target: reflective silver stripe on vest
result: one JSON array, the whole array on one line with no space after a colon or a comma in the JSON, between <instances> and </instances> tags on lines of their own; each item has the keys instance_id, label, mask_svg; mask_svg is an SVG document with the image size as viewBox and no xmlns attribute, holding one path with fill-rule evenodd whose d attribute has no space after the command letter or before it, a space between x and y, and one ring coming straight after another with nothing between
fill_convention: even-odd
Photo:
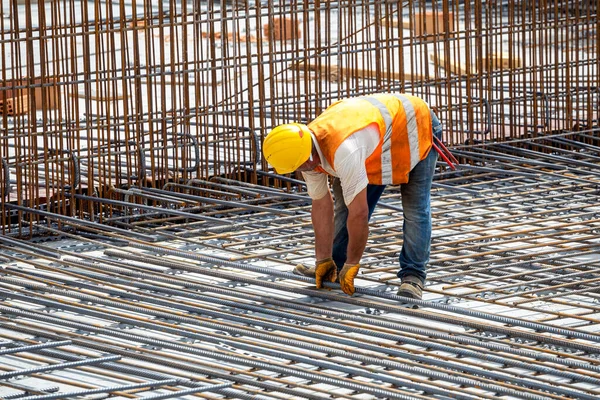
<instances>
[{"instance_id":1,"label":"reflective silver stripe on vest","mask_svg":"<svg viewBox=\"0 0 600 400\"><path fill-rule=\"evenodd\" d=\"M386 129L383 140L381 158L381 166L382 184L389 184L392 182L391 153L392 120L392 118L385 104L378 100L372 97L366 96L362 98L370 103L380 111L385 123Z\"/></svg>"},{"instance_id":2,"label":"reflective silver stripe on vest","mask_svg":"<svg viewBox=\"0 0 600 400\"><path fill-rule=\"evenodd\" d=\"M388 184L392 183L391 141L392 133L392 118L385 104L373 97L365 96L361 98L369 102L379 110L385 122L386 128L383 140L381 160L382 170L382 184ZM419 139L414 107L410 101L402 95L394 94L402 103L406 116L408 137L410 153L410 169L412 170L420 160L419 145Z\"/></svg>"}]
</instances>

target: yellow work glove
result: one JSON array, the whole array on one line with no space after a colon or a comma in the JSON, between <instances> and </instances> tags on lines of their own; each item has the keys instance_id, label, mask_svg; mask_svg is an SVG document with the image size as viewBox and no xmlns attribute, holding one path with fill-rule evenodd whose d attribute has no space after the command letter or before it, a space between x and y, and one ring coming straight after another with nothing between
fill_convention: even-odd
<instances>
[{"instance_id":1,"label":"yellow work glove","mask_svg":"<svg viewBox=\"0 0 600 400\"><path fill-rule=\"evenodd\" d=\"M337 275L337 268L332 258L328 258L317 261L315 270L316 288L320 290L323 286L323 282L335 282Z\"/></svg>"},{"instance_id":2,"label":"yellow work glove","mask_svg":"<svg viewBox=\"0 0 600 400\"><path fill-rule=\"evenodd\" d=\"M353 295L355 291L354 284L354 280L360 268L360 264L348 264L346 263L342 269L339 274L339 280L340 286L343 292L349 295Z\"/></svg>"}]
</instances>

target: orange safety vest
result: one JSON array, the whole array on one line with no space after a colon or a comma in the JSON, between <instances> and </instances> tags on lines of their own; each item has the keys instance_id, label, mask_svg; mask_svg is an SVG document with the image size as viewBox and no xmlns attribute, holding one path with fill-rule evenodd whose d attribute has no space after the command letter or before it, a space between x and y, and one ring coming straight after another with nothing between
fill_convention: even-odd
<instances>
[{"instance_id":1,"label":"orange safety vest","mask_svg":"<svg viewBox=\"0 0 600 400\"><path fill-rule=\"evenodd\" d=\"M345 99L335 102L313 121L307 125L314 134L324 156L333 169L335 152L344 140L354 133L374 123L379 126L380 141L378 146L365 162L369 183L381 185L407 183L409 174L418 162L426 158L432 146L432 127L431 112L427 103L420 98L404 94L376 94L361 97Z\"/></svg>"}]
</instances>

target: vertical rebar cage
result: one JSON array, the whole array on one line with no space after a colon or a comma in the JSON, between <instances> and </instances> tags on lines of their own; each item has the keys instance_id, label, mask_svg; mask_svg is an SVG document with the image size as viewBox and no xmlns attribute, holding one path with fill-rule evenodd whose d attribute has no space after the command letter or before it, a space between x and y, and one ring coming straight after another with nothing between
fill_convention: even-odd
<instances>
[{"instance_id":1,"label":"vertical rebar cage","mask_svg":"<svg viewBox=\"0 0 600 400\"><path fill-rule=\"evenodd\" d=\"M238 1L136 0L116 2L96 0L3 0L1 4L0 76L0 178L3 233L42 220L45 214L24 212L22 207L101 221L119 206L94 199L119 197L119 190L135 187L161 188L170 181L183 183L214 177L269 183L257 173L268 170L259 150L263 136L276 124L294 121L307 122L338 98L384 91L406 92L424 97L437 111L444 124L444 141L456 146L531 137L572 130L597 130L600 105L598 20L596 1L499 1L417 0L413 1L355 0Z\"/></svg>"}]
</instances>

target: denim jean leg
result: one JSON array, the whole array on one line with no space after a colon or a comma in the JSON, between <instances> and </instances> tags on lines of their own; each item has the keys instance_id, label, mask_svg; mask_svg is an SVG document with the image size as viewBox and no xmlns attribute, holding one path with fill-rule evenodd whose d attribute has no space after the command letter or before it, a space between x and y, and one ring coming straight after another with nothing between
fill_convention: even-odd
<instances>
[{"instance_id":1,"label":"denim jean leg","mask_svg":"<svg viewBox=\"0 0 600 400\"><path fill-rule=\"evenodd\" d=\"M347 228L347 224L348 210L343 197L343 192L339 178L333 178L332 185L334 200L334 231L333 252L332 257L339 271L343 266L347 258L348 235ZM369 211L368 217L370 218L381 195L385 189L385 185L373 185L369 184L367 187L367 200Z\"/></svg>"},{"instance_id":2,"label":"denim jean leg","mask_svg":"<svg viewBox=\"0 0 600 400\"><path fill-rule=\"evenodd\" d=\"M344 265L347 255L348 234L346 225L348 213L348 211L343 198L343 192L339 178L332 178L332 187L334 199L334 236L332 253L332 257L339 271Z\"/></svg>"},{"instance_id":3,"label":"denim jean leg","mask_svg":"<svg viewBox=\"0 0 600 400\"><path fill-rule=\"evenodd\" d=\"M437 153L433 148L426 158L417 164L409 175L409 182L401 185L401 191L403 210L403 246L399 257L400 269L397 276L401 278L408 275L418 276L424 283L426 278L426 269L430 254L432 223L431 219L430 192L437 159ZM438 138L441 133L441 126L436 116L433 121L433 132Z\"/></svg>"}]
</instances>

